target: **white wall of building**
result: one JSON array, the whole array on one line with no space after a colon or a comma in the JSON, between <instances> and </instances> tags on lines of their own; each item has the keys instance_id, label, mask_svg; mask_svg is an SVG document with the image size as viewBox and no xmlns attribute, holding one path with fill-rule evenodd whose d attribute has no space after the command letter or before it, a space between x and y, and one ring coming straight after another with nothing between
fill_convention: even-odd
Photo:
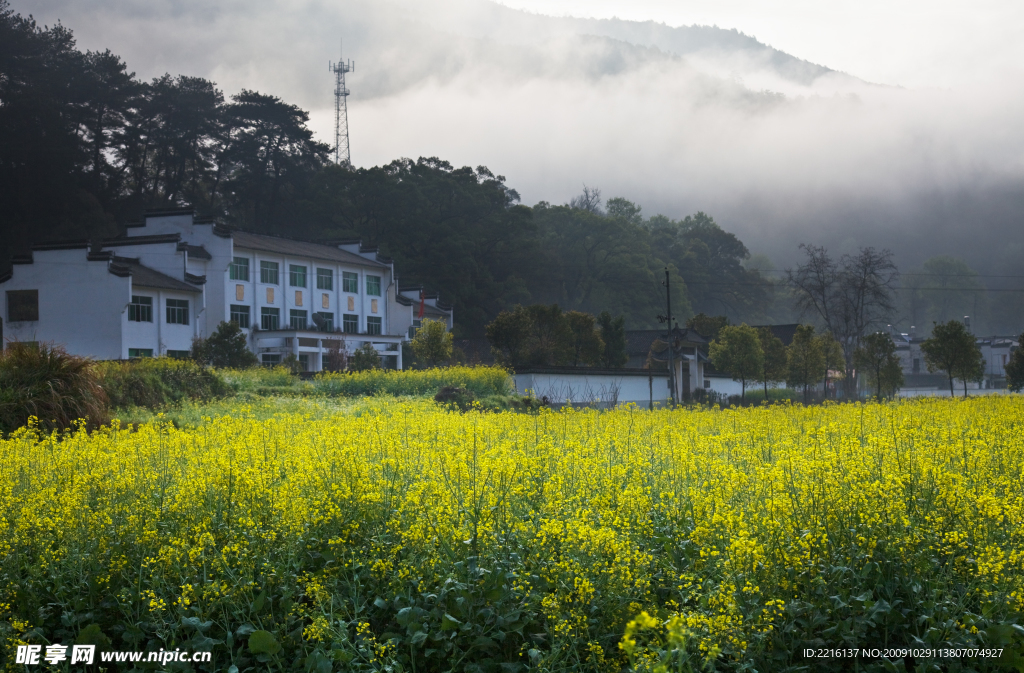
<instances>
[{"instance_id":1,"label":"white wall of building","mask_svg":"<svg viewBox=\"0 0 1024 673\"><path fill-rule=\"evenodd\" d=\"M14 264L12 278L0 286L0 299L4 323L5 340L54 342L65 346L69 352L99 359L118 359L122 353L122 327L127 318L127 306L130 300L130 279L110 274L106 261L88 261L86 248L35 252L33 264ZM39 320L30 322L10 322L7 301L7 291L38 289L39 305Z\"/></svg>"}]
</instances>

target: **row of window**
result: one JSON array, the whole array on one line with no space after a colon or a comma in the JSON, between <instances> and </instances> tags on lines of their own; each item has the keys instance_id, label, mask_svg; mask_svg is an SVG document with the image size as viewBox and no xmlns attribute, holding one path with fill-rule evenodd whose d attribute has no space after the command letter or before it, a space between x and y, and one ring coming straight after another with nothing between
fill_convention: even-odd
<instances>
[{"instance_id":1,"label":"row of window","mask_svg":"<svg viewBox=\"0 0 1024 673\"><path fill-rule=\"evenodd\" d=\"M133 295L128 308L129 322L153 322L153 297ZM166 323L171 324L189 325L189 300L166 299ZM261 307L261 330L280 330L280 308ZM250 306L245 305L230 305L230 319L243 328L251 328ZM335 328L334 321L335 314L331 312L313 312L313 328L325 332L333 332ZM306 310L291 309L289 313L289 328L299 330L311 329L309 322L309 314ZM342 330L347 333L359 333L359 315L343 314ZM367 334L382 334L382 318L370 316L367 320Z\"/></svg>"},{"instance_id":2,"label":"row of window","mask_svg":"<svg viewBox=\"0 0 1024 673\"><path fill-rule=\"evenodd\" d=\"M128 356L130 359L139 358L153 357L153 348L128 348ZM188 359L191 354L189 350L167 350L166 355L171 358L178 359Z\"/></svg>"},{"instance_id":3,"label":"row of window","mask_svg":"<svg viewBox=\"0 0 1024 673\"><path fill-rule=\"evenodd\" d=\"M128 308L128 320L134 322L153 322L153 298L148 296L141 296L133 295ZM172 324L189 325L189 301L181 299L165 299L166 324Z\"/></svg>"},{"instance_id":4,"label":"row of window","mask_svg":"<svg viewBox=\"0 0 1024 673\"><path fill-rule=\"evenodd\" d=\"M250 277L249 268L249 259L245 257L234 257L229 269L229 276L231 280L249 281ZM260 283L278 285L280 265L276 262L268 261L260 261ZM307 267L302 265L288 265L289 286L307 288ZM334 271L330 269L317 267L316 272L316 287L320 290L334 290ZM354 272L342 272L342 291L348 293L359 294L359 275ZM381 296L381 276L366 275L366 294L370 296Z\"/></svg>"},{"instance_id":5,"label":"row of window","mask_svg":"<svg viewBox=\"0 0 1024 673\"><path fill-rule=\"evenodd\" d=\"M309 324L309 312L292 308L289 312L289 328L296 330L316 329L323 332L335 332L335 314L330 312L314 312L312 316L313 324ZM280 329L281 319L281 312L279 308L261 307L260 326L262 330L271 331ZM242 305L230 305L230 319L243 328L249 328L251 324L250 306ZM351 333L355 334L359 332L359 315L343 314L342 330L346 333ZM366 328L367 334L378 335L382 333L382 318L370 316L367 320Z\"/></svg>"}]
</instances>

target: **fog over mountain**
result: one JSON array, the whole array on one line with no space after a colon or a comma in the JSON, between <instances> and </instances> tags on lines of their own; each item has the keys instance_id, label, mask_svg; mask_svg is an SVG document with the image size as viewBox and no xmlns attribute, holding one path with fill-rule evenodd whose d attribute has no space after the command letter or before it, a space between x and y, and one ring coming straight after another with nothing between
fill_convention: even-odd
<instances>
[{"instance_id":1,"label":"fog over mountain","mask_svg":"<svg viewBox=\"0 0 1024 673\"><path fill-rule=\"evenodd\" d=\"M37 0L13 3L13 8L49 24L59 19L74 31L82 48L113 50L142 77L181 73L211 78L229 95L245 88L274 94L313 112L312 126L324 141L333 142L333 83L327 60L337 60L340 37L357 70L349 77L352 162L363 167L405 156L435 155L457 164L487 165L521 193L524 203L565 203L586 184L642 204L645 213L679 217L702 209L780 266L794 261L798 242L825 244L843 252L864 244L892 248L905 268L939 253L962 257L982 273L1018 273L1024 242L1024 77L984 78L952 89L915 89L878 85L780 51L738 31L702 26L673 27L652 22L541 16L480 0L395 0L166 2Z\"/></svg>"}]
</instances>

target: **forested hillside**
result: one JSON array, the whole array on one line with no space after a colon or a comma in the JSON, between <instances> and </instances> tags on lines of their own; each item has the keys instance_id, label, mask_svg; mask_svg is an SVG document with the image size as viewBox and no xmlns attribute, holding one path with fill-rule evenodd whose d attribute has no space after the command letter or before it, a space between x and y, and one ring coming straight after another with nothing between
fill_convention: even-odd
<instances>
[{"instance_id":1,"label":"forested hillside","mask_svg":"<svg viewBox=\"0 0 1024 673\"><path fill-rule=\"evenodd\" d=\"M728 315L738 320L769 320L771 286L743 264L750 254L742 243L702 212L678 222L662 216L644 219L640 207L620 197L603 204L598 190L588 190L571 204L523 206L516 191L484 166L458 168L438 158L399 159L385 166L352 170L329 163L329 147L312 139L307 112L274 96L247 90L227 96L206 78L165 75L144 83L115 53L79 52L69 28L41 27L0 3L0 218L5 231L0 247L4 260L33 243L54 238L99 239L116 235L147 208L189 205L240 229L313 240L359 237L395 259L402 283L424 283L454 304L460 333L477 336L498 311L518 303L559 303L563 308L625 315L631 328L650 327L664 309L663 268L673 273L673 313L682 319L694 312Z\"/></svg>"}]
</instances>

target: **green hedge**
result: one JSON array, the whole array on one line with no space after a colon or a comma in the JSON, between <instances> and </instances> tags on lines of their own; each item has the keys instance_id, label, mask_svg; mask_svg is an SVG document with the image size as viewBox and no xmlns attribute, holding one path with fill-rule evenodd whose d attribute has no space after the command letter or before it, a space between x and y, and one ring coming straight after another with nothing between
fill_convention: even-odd
<instances>
[{"instance_id":1,"label":"green hedge","mask_svg":"<svg viewBox=\"0 0 1024 673\"><path fill-rule=\"evenodd\" d=\"M97 367L100 377L100 383L110 401L111 406L123 408L134 406L152 408L178 403L184 400L206 400L230 394L230 388L217 373L190 360L180 360L161 357L157 358L143 358L127 361L113 361L100 363Z\"/></svg>"},{"instance_id":2,"label":"green hedge","mask_svg":"<svg viewBox=\"0 0 1024 673\"><path fill-rule=\"evenodd\" d=\"M313 379L315 391L326 395L351 397L384 394L399 396L433 396L446 387L467 389L477 398L511 395L515 392L511 378L506 371L498 367L485 367L454 366L443 368L400 371L379 369L353 373L321 373Z\"/></svg>"}]
</instances>

